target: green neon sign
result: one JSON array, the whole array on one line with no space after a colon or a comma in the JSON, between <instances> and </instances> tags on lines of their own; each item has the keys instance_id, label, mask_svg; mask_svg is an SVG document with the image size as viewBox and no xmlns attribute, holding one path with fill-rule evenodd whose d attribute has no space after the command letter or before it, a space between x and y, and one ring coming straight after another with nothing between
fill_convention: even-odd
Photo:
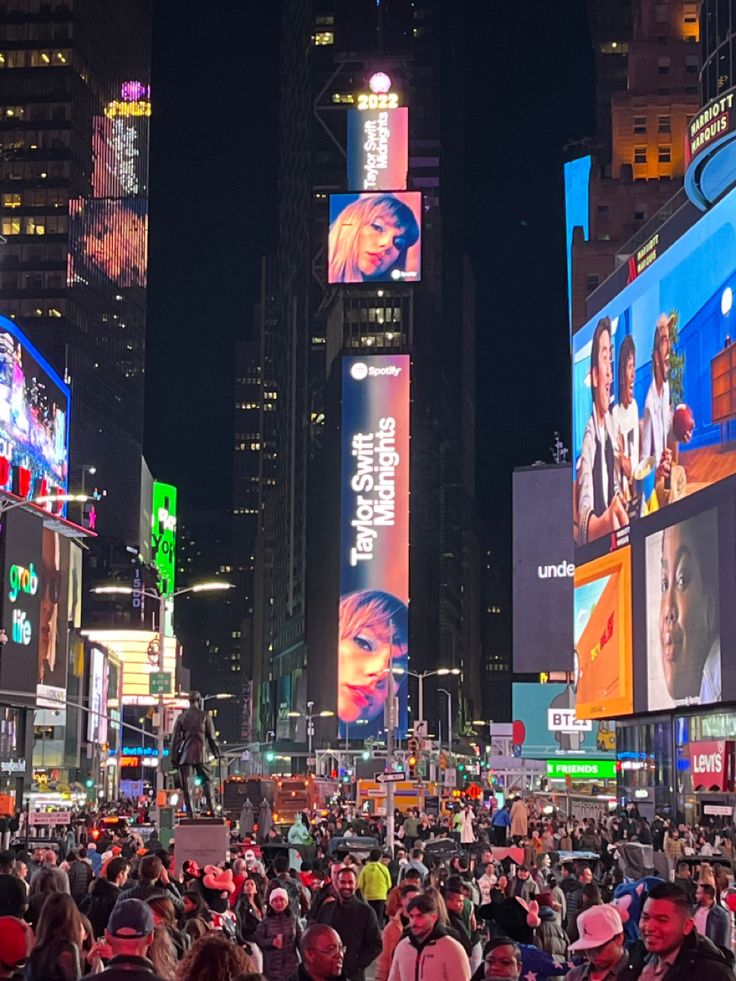
<instances>
[{"instance_id":1,"label":"green neon sign","mask_svg":"<svg viewBox=\"0 0 736 981\"><path fill-rule=\"evenodd\" d=\"M568 775L574 780L616 780L616 760L547 760L547 776L553 779L563 779Z\"/></svg>"},{"instance_id":2,"label":"green neon sign","mask_svg":"<svg viewBox=\"0 0 736 981\"><path fill-rule=\"evenodd\" d=\"M158 589L164 596L170 596L175 590L175 565L177 506L177 488L161 482L153 481L151 550L153 563L158 572Z\"/></svg>"}]
</instances>

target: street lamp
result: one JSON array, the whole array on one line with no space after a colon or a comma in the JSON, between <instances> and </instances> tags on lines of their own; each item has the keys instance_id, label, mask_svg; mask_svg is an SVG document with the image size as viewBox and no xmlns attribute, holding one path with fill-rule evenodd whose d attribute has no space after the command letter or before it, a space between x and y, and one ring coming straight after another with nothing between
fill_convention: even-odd
<instances>
[{"instance_id":1,"label":"street lamp","mask_svg":"<svg viewBox=\"0 0 736 981\"><path fill-rule=\"evenodd\" d=\"M451 763L452 751L452 740L453 736L452 731L452 697L451 692L443 688L437 688L438 692L446 695L448 704L448 757Z\"/></svg>"},{"instance_id":2,"label":"street lamp","mask_svg":"<svg viewBox=\"0 0 736 981\"><path fill-rule=\"evenodd\" d=\"M462 673L460 669L456 668L440 668L435 670L420 672L416 672L409 670L406 671L407 674L418 679L418 720L424 720L424 708L423 683L425 678L433 676L446 676L450 675L457 676Z\"/></svg>"},{"instance_id":3,"label":"street lamp","mask_svg":"<svg viewBox=\"0 0 736 981\"><path fill-rule=\"evenodd\" d=\"M83 494L46 494L27 499L15 500L11 498L3 498L0 502L0 516L18 507L33 505L34 506L42 506L47 504L77 502L84 503L91 499L91 495Z\"/></svg>"},{"instance_id":4,"label":"street lamp","mask_svg":"<svg viewBox=\"0 0 736 981\"><path fill-rule=\"evenodd\" d=\"M158 591L143 588L135 590L131 587L118 585L101 586L93 588L91 592L98 595L131 595L135 592L158 601L159 605L158 630L158 671L162 672L164 663L164 651L166 604L182 594L224 591L234 588L233 584L218 580L214 580L179 589L167 595ZM156 799L164 787L163 759L164 753L164 727L163 718L164 698L163 691L160 691L158 701L158 722L156 729L158 760L156 775ZM223 697L222 693L211 697Z\"/></svg>"},{"instance_id":5,"label":"street lamp","mask_svg":"<svg viewBox=\"0 0 736 981\"><path fill-rule=\"evenodd\" d=\"M307 726L307 748L309 758L312 754L312 740L315 734L314 723L314 718L330 718L335 716L334 711L328 710L322 710L314 714L314 701L311 700L306 702L307 708L306 718ZM294 718L301 717L301 713L297 712L289 712L288 717Z\"/></svg>"},{"instance_id":6,"label":"street lamp","mask_svg":"<svg viewBox=\"0 0 736 981\"><path fill-rule=\"evenodd\" d=\"M236 695L229 693L217 693L203 696L201 700L203 706L209 700L228 700L235 699Z\"/></svg>"}]
</instances>

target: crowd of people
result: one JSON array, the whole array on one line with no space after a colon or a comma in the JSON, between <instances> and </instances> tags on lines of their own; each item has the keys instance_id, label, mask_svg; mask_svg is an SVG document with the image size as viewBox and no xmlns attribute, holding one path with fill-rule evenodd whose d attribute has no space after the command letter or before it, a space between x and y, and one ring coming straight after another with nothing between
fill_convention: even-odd
<instances>
[{"instance_id":1,"label":"crowd of people","mask_svg":"<svg viewBox=\"0 0 736 981\"><path fill-rule=\"evenodd\" d=\"M520 797L495 810L466 805L440 818L412 809L397 815L394 848L388 848L382 819L351 815L337 807L319 818L297 817L307 831L297 849L294 835L271 830L268 849L249 839L233 839L228 861L203 867L152 837L147 842L127 828L92 840L84 825L71 832L62 848L24 849L22 840L0 855L0 979L71 981L99 976L110 981L360 981L541 981L553 977L595 981L702 981L733 979L734 909L732 837L729 830L681 826L659 818L650 824L633 811L580 822L539 812ZM623 841L648 845L666 858L673 875L628 881L616 857ZM334 850L335 838L347 845Z\"/></svg>"}]
</instances>

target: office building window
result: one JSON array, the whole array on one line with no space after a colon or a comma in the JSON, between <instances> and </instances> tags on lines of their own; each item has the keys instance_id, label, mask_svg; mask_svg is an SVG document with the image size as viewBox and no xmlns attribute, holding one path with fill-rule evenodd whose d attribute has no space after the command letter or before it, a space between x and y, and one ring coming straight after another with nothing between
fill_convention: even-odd
<instances>
[{"instance_id":1,"label":"office building window","mask_svg":"<svg viewBox=\"0 0 736 981\"><path fill-rule=\"evenodd\" d=\"M671 66L671 61L670 57L666 56L660 56L658 59L658 75L669 75Z\"/></svg>"},{"instance_id":2,"label":"office building window","mask_svg":"<svg viewBox=\"0 0 736 981\"><path fill-rule=\"evenodd\" d=\"M639 163L639 165L647 163L647 146L638 146L634 148L633 161L635 165Z\"/></svg>"},{"instance_id":3,"label":"office building window","mask_svg":"<svg viewBox=\"0 0 736 981\"><path fill-rule=\"evenodd\" d=\"M658 148L658 157L659 163L671 163L671 145L660 145Z\"/></svg>"},{"instance_id":4,"label":"office building window","mask_svg":"<svg viewBox=\"0 0 736 981\"><path fill-rule=\"evenodd\" d=\"M647 121L646 116L634 116L633 125L633 130L634 134L645 134L647 131Z\"/></svg>"},{"instance_id":5,"label":"office building window","mask_svg":"<svg viewBox=\"0 0 736 981\"><path fill-rule=\"evenodd\" d=\"M671 133L671 115L660 115L658 118L658 133Z\"/></svg>"}]
</instances>

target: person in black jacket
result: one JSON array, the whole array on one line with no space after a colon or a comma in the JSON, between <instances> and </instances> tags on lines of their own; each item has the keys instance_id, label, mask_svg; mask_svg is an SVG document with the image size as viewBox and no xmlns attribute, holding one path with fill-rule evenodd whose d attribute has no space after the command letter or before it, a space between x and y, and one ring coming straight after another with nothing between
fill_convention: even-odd
<instances>
[{"instance_id":1,"label":"person in black jacket","mask_svg":"<svg viewBox=\"0 0 736 981\"><path fill-rule=\"evenodd\" d=\"M337 875L337 900L324 902L316 918L317 922L331 926L337 932L346 948L344 967L345 972L350 981L364 981L366 968L378 957L382 949L382 938L375 912L364 902L356 897L357 878L354 869L344 866Z\"/></svg>"},{"instance_id":2,"label":"person in black jacket","mask_svg":"<svg viewBox=\"0 0 736 981\"><path fill-rule=\"evenodd\" d=\"M114 858L108 864L105 871L105 876L97 879L94 884L92 890L83 901L79 910L89 919L93 929L93 937L98 938L103 935L113 908L117 901L128 876L128 862L122 858Z\"/></svg>"},{"instance_id":3,"label":"person in black jacket","mask_svg":"<svg viewBox=\"0 0 736 981\"><path fill-rule=\"evenodd\" d=\"M105 956L111 955L107 968L100 973L86 975L81 981L163 981L155 972L152 963L147 956L154 937L154 922L151 909L143 902L134 899L120 901L112 912L105 935L108 949Z\"/></svg>"},{"instance_id":4,"label":"person in black jacket","mask_svg":"<svg viewBox=\"0 0 736 981\"><path fill-rule=\"evenodd\" d=\"M673 883L662 883L651 890L642 910L640 928L646 958L643 963L634 949L628 971L622 977L622 981L632 981L639 978L643 981L655 978L659 981L733 981L733 972L725 954L708 939L698 934L693 921L687 897L683 890Z\"/></svg>"},{"instance_id":5,"label":"person in black jacket","mask_svg":"<svg viewBox=\"0 0 736 981\"><path fill-rule=\"evenodd\" d=\"M288 981L349 981L343 969L344 959L344 950L341 939L334 929L322 924L311 924L303 934L300 945L302 963Z\"/></svg>"},{"instance_id":6,"label":"person in black jacket","mask_svg":"<svg viewBox=\"0 0 736 981\"><path fill-rule=\"evenodd\" d=\"M183 912L183 904L177 887L172 883L162 862L158 856L148 854L141 861L138 881L128 888L122 891L118 900L137 899L144 901L154 894L165 894L171 898L178 916Z\"/></svg>"}]
</instances>

